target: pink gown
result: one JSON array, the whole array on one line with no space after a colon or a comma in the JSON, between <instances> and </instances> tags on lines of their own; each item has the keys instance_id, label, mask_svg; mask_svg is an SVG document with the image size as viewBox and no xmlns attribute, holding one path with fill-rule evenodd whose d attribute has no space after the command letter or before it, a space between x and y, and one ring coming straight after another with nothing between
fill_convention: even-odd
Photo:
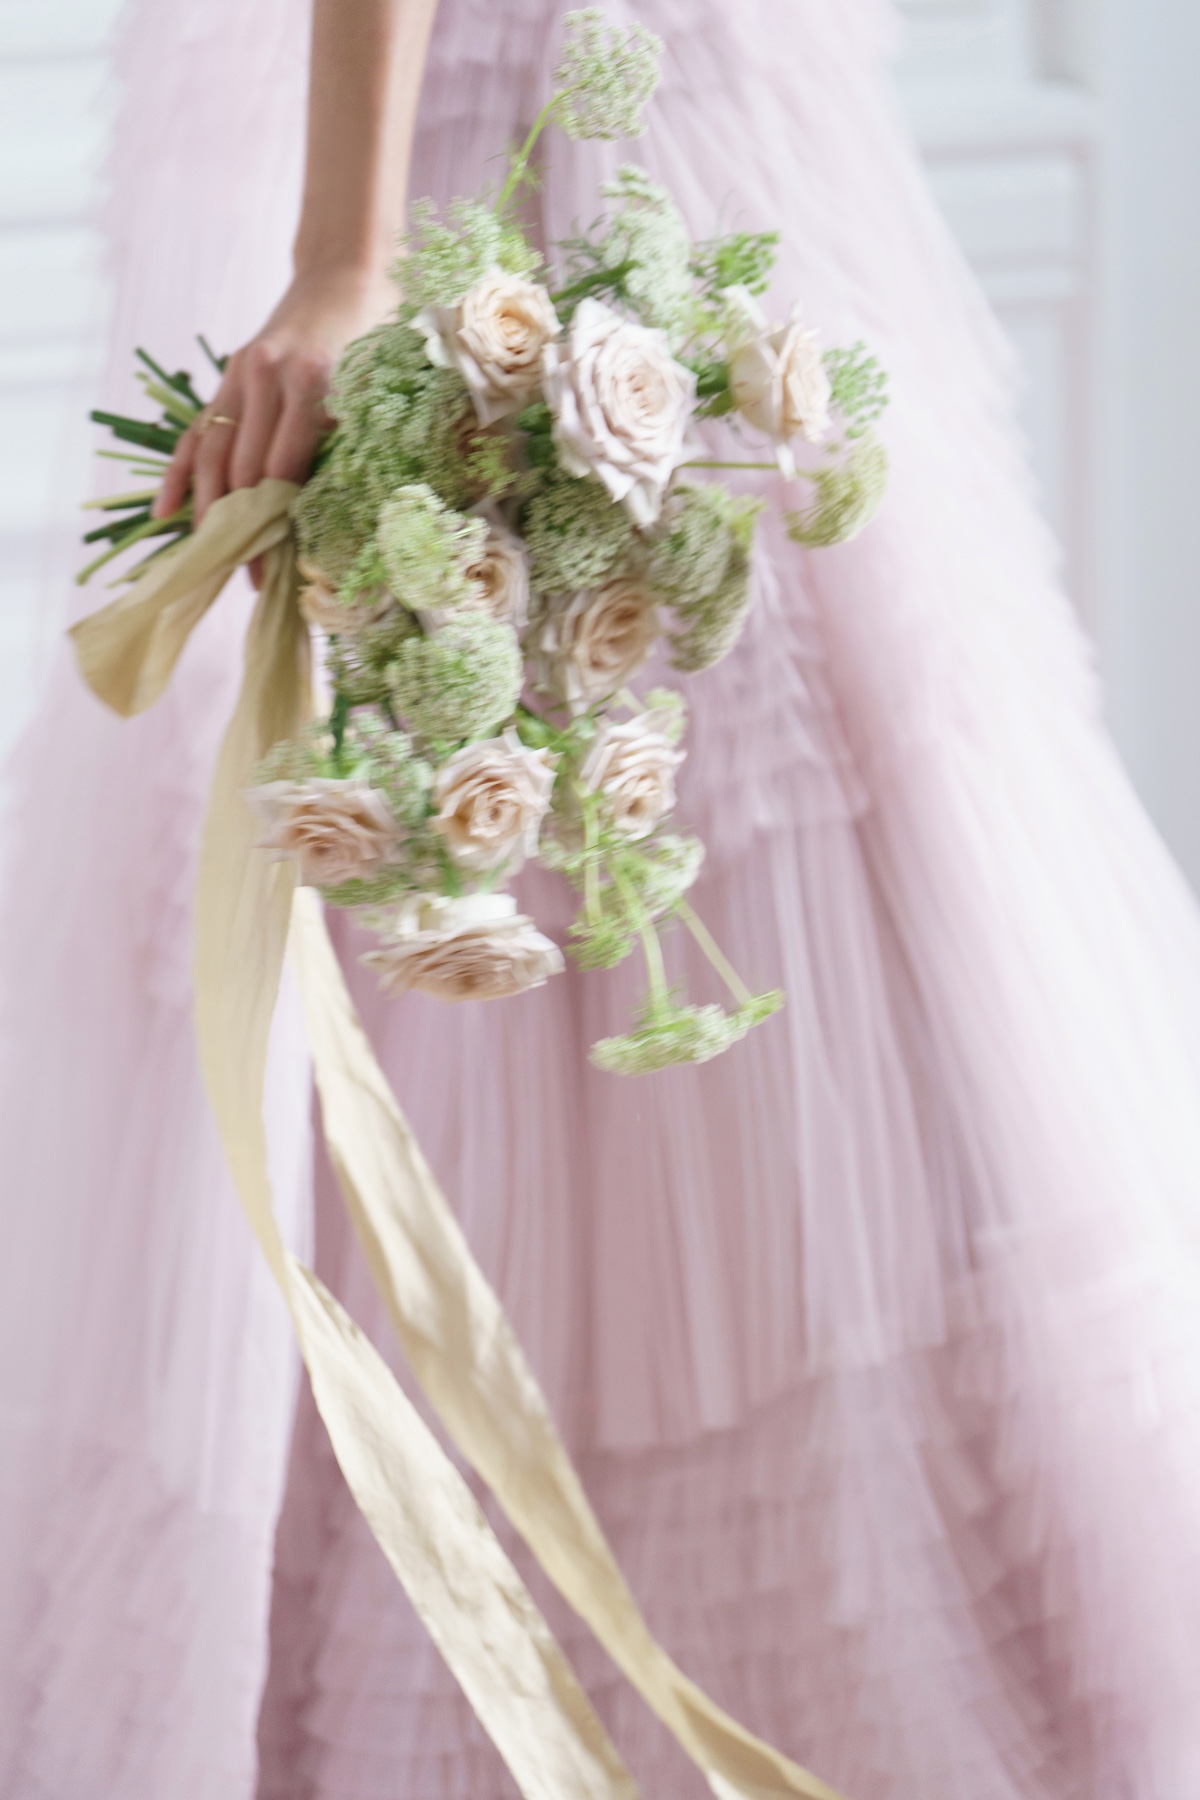
<instances>
[{"instance_id":1,"label":"pink gown","mask_svg":"<svg viewBox=\"0 0 1200 1800\"><path fill-rule=\"evenodd\" d=\"M782 228L776 309L798 295L830 341L867 337L892 372L892 486L879 519L850 547L807 555L767 528L753 622L735 655L699 684L679 812L711 849L696 903L746 976L787 988L788 1009L716 1064L629 1081L590 1071L585 1047L626 1015L635 975L568 975L513 1003L455 1008L381 1001L338 922L358 1001L401 1100L519 1330L650 1623L683 1666L741 1719L859 1800L1196 1800L1200 1779L1200 920L1104 737L1090 655L1062 594L1011 421L1009 356L929 200L885 79L886 10L875 0L637 0L667 46L664 82L634 156L676 193L693 230ZM22 1800L494 1800L514 1791L356 1514L296 1370L285 1320L228 1188L196 1073L188 1006L189 909L200 811L217 738L232 703L245 598L231 592L198 634L165 701L132 726L107 718L63 663L14 764L3 938L6 1212L0 1298L0 1794ZM140 0L129 24L111 220L119 275L112 394L135 341L193 365L192 330L232 345L253 330L278 290L295 208L305 31L285 0ZM413 187L442 199L476 188L544 95L558 36L558 0L442 0L423 107ZM578 1624L536 1588L648 1800L698 1800L705 1787ZM311 1229L307 1071L291 998L282 1000L268 1105L281 1215L301 1246ZM312 1253L321 1272L391 1357L396 1355L319 1153ZM630 151L551 140L543 206L550 239L594 217L597 179ZM563 894L545 878L527 898L555 930L568 916Z\"/></svg>"}]
</instances>

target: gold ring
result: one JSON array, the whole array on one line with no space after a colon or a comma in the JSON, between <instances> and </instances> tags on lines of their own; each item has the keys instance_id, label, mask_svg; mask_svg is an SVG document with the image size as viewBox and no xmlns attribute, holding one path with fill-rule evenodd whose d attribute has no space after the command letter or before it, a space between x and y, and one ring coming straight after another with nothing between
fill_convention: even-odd
<instances>
[{"instance_id":1,"label":"gold ring","mask_svg":"<svg viewBox=\"0 0 1200 1800\"><path fill-rule=\"evenodd\" d=\"M199 415L195 428L198 435L202 435L214 425L222 425L237 429L239 421L226 415L215 412L205 411Z\"/></svg>"}]
</instances>

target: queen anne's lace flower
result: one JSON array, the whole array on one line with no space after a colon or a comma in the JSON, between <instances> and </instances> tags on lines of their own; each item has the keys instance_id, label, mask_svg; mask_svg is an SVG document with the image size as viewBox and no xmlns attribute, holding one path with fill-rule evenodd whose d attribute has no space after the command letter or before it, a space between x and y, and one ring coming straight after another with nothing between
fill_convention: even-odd
<instances>
[{"instance_id":1,"label":"queen anne's lace flower","mask_svg":"<svg viewBox=\"0 0 1200 1800\"><path fill-rule=\"evenodd\" d=\"M595 299L585 298L575 311L567 343L550 343L544 352L544 392L555 418L554 438L564 470L578 477L594 474L640 527L654 524L661 510L663 492L676 468L686 458L685 441L691 418L695 392L695 376L673 358L665 333L633 323Z\"/></svg>"},{"instance_id":2,"label":"queen anne's lace flower","mask_svg":"<svg viewBox=\"0 0 1200 1800\"><path fill-rule=\"evenodd\" d=\"M603 188L604 197L615 204L603 245L604 262L611 268L624 267L623 289L644 324L672 331L686 314L694 295L690 265L691 241L683 218L665 190L656 184L638 166L626 165L619 170L616 180Z\"/></svg>"},{"instance_id":3,"label":"queen anne's lace flower","mask_svg":"<svg viewBox=\"0 0 1200 1800\"><path fill-rule=\"evenodd\" d=\"M775 991L750 999L733 1014L727 1014L717 1005L677 1008L669 1006L648 1009L641 1025L628 1035L602 1039L592 1048L591 1059L597 1067L609 1072L633 1075L647 1073L681 1063L703 1063L721 1054L782 1005L783 995Z\"/></svg>"},{"instance_id":4,"label":"queen anne's lace flower","mask_svg":"<svg viewBox=\"0 0 1200 1800\"><path fill-rule=\"evenodd\" d=\"M512 714L522 687L523 669L519 643L512 628L473 610L452 617L436 635L415 637L401 644L387 674L395 708L418 735L432 742L448 744L487 734Z\"/></svg>"},{"instance_id":5,"label":"queen anne's lace flower","mask_svg":"<svg viewBox=\"0 0 1200 1800\"><path fill-rule=\"evenodd\" d=\"M408 735L387 725L372 708L363 708L350 711L345 728L345 753L352 762L361 764L373 788L382 795L393 817L411 830L424 821L427 800L433 781L433 770L430 764L418 756Z\"/></svg>"},{"instance_id":6,"label":"queen anne's lace flower","mask_svg":"<svg viewBox=\"0 0 1200 1800\"><path fill-rule=\"evenodd\" d=\"M402 254L390 272L414 309L429 306L453 306L490 269L497 268L511 275L529 276L540 261L519 231L492 207L475 200L457 199L451 203L444 222L438 219L436 204L428 198L415 203L410 211L411 227L403 239Z\"/></svg>"},{"instance_id":7,"label":"queen anne's lace flower","mask_svg":"<svg viewBox=\"0 0 1200 1800\"><path fill-rule=\"evenodd\" d=\"M467 570L482 552L488 534L485 521L449 510L426 484L418 484L398 489L380 512L376 540L381 563L392 593L410 612L441 612L472 603L477 597Z\"/></svg>"},{"instance_id":8,"label":"queen anne's lace flower","mask_svg":"<svg viewBox=\"0 0 1200 1800\"><path fill-rule=\"evenodd\" d=\"M671 636L671 662L675 668L688 673L696 673L717 663L733 649L741 635L752 601L752 569L749 551L736 544L731 551L724 576L715 588L693 600L678 602L675 609L678 628Z\"/></svg>"},{"instance_id":9,"label":"queen anne's lace flower","mask_svg":"<svg viewBox=\"0 0 1200 1800\"><path fill-rule=\"evenodd\" d=\"M568 13L564 18L565 38L561 59L555 74L555 86L559 96L554 115L568 135L577 139L608 139L640 136L644 129L642 110L658 85L662 41L639 24L627 29L609 26L602 11L594 8Z\"/></svg>"},{"instance_id":10,"label":"queen anne's lace flower","mask_svg":"<svg viewBox=\"0 0 1200 1800\"><path fill-rule=\"evenodd\" d=\"M790 538L809 547L827 547L851 540L870 521L882 500L887 483L888 461L886 450L877 436L870 432L853 444L844 462L818 468L811 476L816 492L814 503L805 511L785 514Z\"/></svg>"},{"instance_id":11,"label":"queen anne's lace flower","mask_svg":"<svg viewBox=\"0 0 1200 1800\"><path fill-rule=\"evenodd\" d=\"M635 542L635 530L626 510L613 504L611 496L598 480L559 475L551 479L531 501L524 520L524 533L529 547L531 580L545 594L569 593L595 586L628 554Z\"/></svg>"}]
</instances>

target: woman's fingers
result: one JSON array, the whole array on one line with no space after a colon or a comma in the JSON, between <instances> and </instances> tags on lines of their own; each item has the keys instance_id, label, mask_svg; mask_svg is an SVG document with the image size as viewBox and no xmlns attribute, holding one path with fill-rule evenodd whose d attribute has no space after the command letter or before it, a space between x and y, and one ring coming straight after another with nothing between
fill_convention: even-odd
<instances>
[{"instance_id":1,"label":"woman's fingers","mask_svg":"<svg viewBox=\"0 0 1200 1800\"><path fill-rule=\"evenodd\" d=\"M318 351L306 351L289 357L283 371L283 405L262 473L274 478L302 483L307 476L321 439L331 422L323 404L328 389L331 370L331 357Z\"/></svg>"},{"instance_id":2,"label":"woman's fingers","mask_svg":"<svg viewBox=\"0 0 1200 1800\"><path fill-rule=\"evenodd\" d=\"M254 487L262 479L268 455L284 406L280 373L281 355L268 340L259 340L247 347L244 355L242 412L229 463L229 481L232 488Z\"/></svg>"},{"instance_id":3,"label":"woman's fingers","mask_svg":"<svg viewBox=\"0 0 1200 1800\"><path fill-rule=\"evenodd\" d=\"M193 524L198 527L211 504L228 490L228 470L235 440L238 434L244 400L242 366L243 353L239 352L230 359L215 397L204 409L188 432L195 442L191 454L191 468L193 503Z\"/></svg>"},{"instance_id":4,"label":"woman's fingers","mask_svg":"<svg viewBox=\"0 0 1200 1800\"><path fill-rule=\"evenodd\" d=\"M211 505L229 490L229 465L237 429L236 423L226 423L225 419L236 420L236 415L222 413L219 418L213 418L201 435L194 462L193 483L193 524L198 529Z\"/></svg>"},{"instance_id":5,"label":"woman's fingers","mask_svg":"<svg viewBox=\"0 0 1200 1800\"><path fill-rule=\"evenodd\" d=\"M160 518L168 517L179 509L185 500L192 477L195 456L199 439L194 424L181 437L168 467L159 493L152 507L153 516Z\"/></svg>"}]
</instances>

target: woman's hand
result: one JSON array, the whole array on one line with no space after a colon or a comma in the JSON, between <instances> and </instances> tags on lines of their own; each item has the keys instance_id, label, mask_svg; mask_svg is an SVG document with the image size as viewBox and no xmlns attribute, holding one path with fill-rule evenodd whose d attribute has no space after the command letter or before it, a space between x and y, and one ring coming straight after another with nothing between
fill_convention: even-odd
<instances>
[{"instance_id":1,"label":"woman's hand","mask_svg":"<svg viewBox=\"0 0 1200 1800\"><path fill-rule=\"evenodd\" d=\"M264 476L302 482L307 475L322 436L331 423L324 404L334 366L345 344L383 318L396 298L385 278L375 272L340 268L299 273L260 334L230 357L214 399L180 440L153 509L156 517L167 517L181 506L191 485L194 497L194 524L198 527L211 504L230 490L255 486Z\"/></svg>"}]
</instances>

